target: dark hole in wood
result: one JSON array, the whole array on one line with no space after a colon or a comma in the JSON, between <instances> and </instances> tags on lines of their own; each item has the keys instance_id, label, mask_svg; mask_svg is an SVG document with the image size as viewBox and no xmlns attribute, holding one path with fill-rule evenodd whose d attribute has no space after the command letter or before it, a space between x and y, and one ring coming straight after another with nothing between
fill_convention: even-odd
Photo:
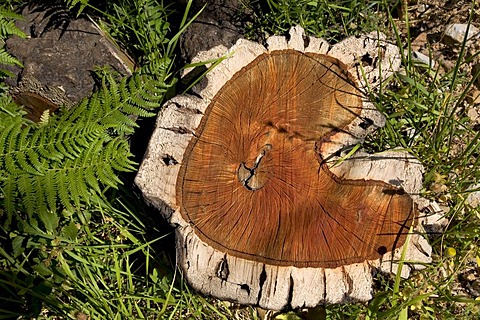
<instances>
[{"instance_id":1,"label":"dark hole in wood","mask_svg":"<svg viewBox=\"0 0 480 320\"><path fill-rule=\"evenodd\" d=\"M387 253L387 248L384 246L380 246L377 251L379 251L377 252L381 255L383 255Z\"/></svg>"},{"instance_id":2,"label":"dark hole in wood","mask_svg":"<svg viewBox=\"0 0 480 320\"><path fill-rule=\"evenodd\" d=\"M174 165L178 164L178 161L171 155L167 154L162 157L162 161L163 161L165 165L170 166L170 165Z\"/></svg>"},{"instance_id":3,"label":"dark hole in wood","mask_svg":"<svg viewBox=\"0 0 480 320\"><path fill-rule=\"evenodd\" d=\"M372 66L373 62L373 58L371 57L369 53L364 54L361 58L362 66Z\"/></svg>"},{"instance_id":4,"label":"dark hole in wood","mask_svg":"<svg viewBox=\"0 0 480 320\"><path fill-rule=\"evenodd\" d=\"M303 36L304 47L307 48L310 43L310 38L308 36L304 35Z\"/></svg>"},{"instance_id":5,"label":"dark hole in wood","mask_svg":"<svg viewBox=\"0 0 480 320\"><path fill-rule=\"evenodd\" d=\"M373 120L370 119L365 117L364 119L363 117L363 122L362 122L358 125L363 129L365 130L370 127L374 123Z\"/></svg>"},{"instance_id":6,"label":"dark hole in wood","mask_svg":"<svg viewBox=\"0 0 480 320\"><path fill-rule=\"evenodd\" d=\"M246 291L248 296L249 294L250 296L250 287L246 284L242 284L240 287L241 289Z\"/></svg>"}]
</instances>

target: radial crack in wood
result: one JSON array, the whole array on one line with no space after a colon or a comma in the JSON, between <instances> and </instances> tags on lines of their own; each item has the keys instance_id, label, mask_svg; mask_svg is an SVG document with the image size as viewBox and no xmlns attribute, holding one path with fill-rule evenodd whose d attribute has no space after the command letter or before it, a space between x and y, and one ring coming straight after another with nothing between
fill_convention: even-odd
<instances>
[{"instance_id":1,"label":"radial crack in wood","mask_svg":"<svg viewBox=\"0 0 480 320\"><path fill-rule=\"evenodd\" d=\"M240 40L229 51L226 58L195 89L201 98L183 95L169 101L157 119L157 126L136 180L147 199L157 206L171 223L177 225L177 261L188 281L195 289L218 298L275 309L290 307L313 307L319 304L369 300L372 290L372 274L378 269L387 272L396 272L403 247L414 269L430 261L431 248L419 234L406 237L411 229L418 233L418 211L413 196L421 187L422 166L406 153L374 157L361 152L337 165L343 149L358 142L384 122L384 118L365 97L365 83L359 77L361 67L365 67L370 84L382 81L377 77L389 75L398 65L398 49L370 36L349 39L330 48L324 40L305 37L300 27L291 29L289 40L276 36L267 40L268 50L256 43ZM408 276L410 268L403 267L401 276ZM412 240L405 248L407 238Z\"/></svg>"}]
</instances>

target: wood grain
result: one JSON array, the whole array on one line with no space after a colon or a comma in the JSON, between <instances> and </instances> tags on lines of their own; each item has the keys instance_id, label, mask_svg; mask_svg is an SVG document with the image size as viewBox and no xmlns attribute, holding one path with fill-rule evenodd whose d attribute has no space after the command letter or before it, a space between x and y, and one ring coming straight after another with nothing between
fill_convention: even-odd
<instances>
[{"instance_id":1,"label":"wood grain","mask_svg":"<svg viewBox=\"0 0 480 320\"><path fill-rule=\"evenodd\" d=\"M208 107L200 125L186 150L176 185L177 201L181 208L182 217L192 226L200 239L217 250L237 257L279 266L336 268L342 266L377 259L403 245L406 233L416 216L414 201L400 189L381 181L350 180L338 178L331 173L317 150L325 137L342 130L361 113L362 101L357 85L341 62L326 55L287 50L262 54L239 72L221 88Z\"/></svg>"}]
</instances>

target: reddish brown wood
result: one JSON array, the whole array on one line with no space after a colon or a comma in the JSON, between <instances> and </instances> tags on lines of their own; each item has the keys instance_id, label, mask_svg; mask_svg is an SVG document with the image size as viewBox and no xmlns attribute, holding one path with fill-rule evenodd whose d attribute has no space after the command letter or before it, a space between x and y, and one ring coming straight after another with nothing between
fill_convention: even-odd
<instances>
[{"instance_id":1,"label":"reddish brown wood","mask_svg":"<svg viewBox=\"0 0 480 320\"><path fill-rule=\"evenodd\" d=\"M52 112L56 111L60 107L53 102L37 93L31 92L22 92L14 95L14 101L18 104L23 106L27 109L27 113L26 117L31 120L35 122L39 122L42 115L45 110Z\"/></svg>"},{"instance_id":2,"label":"reddish brown wood","mask_svg":"<svg viewBox=\"0 0 480 320\"><path fill-rule=\"evenodd\" d=\"M325 55L284 50L261 55L235 75L217 94L209 106L196 133L185 153L177 184L177 198L183 218L189 222L202 240L216 249L238 257L279 266L316 267L331 268L374 259L403 245L407 231L416 216L416 208L411 198L400 189L380 181L342 180L331 173L316 150L323 139L347 126L359 115L362 105L361 96L355 82L341 62Z\"/></svg>"}]
</instances>

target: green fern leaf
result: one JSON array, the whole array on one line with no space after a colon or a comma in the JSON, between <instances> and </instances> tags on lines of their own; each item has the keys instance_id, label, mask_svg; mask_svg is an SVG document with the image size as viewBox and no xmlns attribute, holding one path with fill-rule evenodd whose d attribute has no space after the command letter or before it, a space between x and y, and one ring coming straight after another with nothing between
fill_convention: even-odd
<instances>
[{"instance_id":1,"label":"green fern leaf","mask_svg":"<svg viewBox=\"0 0 480 320\"><path fill-rule=\"evenodd\" d=\"M24 206L29 217L32 217L36 207L36 203L35 202L36 198L36 194L38 187L33 179L29 175L25 174L22 174L17 177L16 181L18 190L21 196L22 203Z\"/></svg>"},{"instance_id":2,"label":"green fern leaf","mask_svg":"<svg viewBox=\"0 0 480 320\"><path fill-rule=\"evenodd\" d=\"M19 119L16 123L14 122L10 123L10 124L3 127L1 132L0 133L0 168L1 166L2 160L5 157L8 150L8 143L9 137L11 133L14 129L21 128L21 124L22 125L20 120Z\"/></svg>"},{"instance_id":3,"label":"green fern leaf","mask_svg":"<svg viewBox=\"0 0 480 320\"><path fill-rule=\"evenodd\" d=\"M15 123L12 123L9 127L5 128L5 139L1 138L0 139L4 141L5 145L0 155L1 161L0 159L0 164L5 167L4 170L11 174L15 175L20 173L21 171L17 165L15 156L15 148L17 144L18 137L20 134L22 129L20 121Z\"/></svg>"},{"instance_id":4,"label":"green fern leaf","mask_svg":"<svg viewBox=\"0 0 480 320\"><path fill-rule=\"evenodd\" d=\"M3 41L9 36L15 35L26 39L26 36L20 29L15 26L14 20L23 18L21 16L3 8L0 8L0 40L3 44ZM8 53L4 48L0 48L0 65L15 65L22 66L19 60ZM0 77L10 76L11 72L6 70L0 69Z\"/></svg>"},{"instance_id":5,"label":"green fern leaf","mask_svg":"<svg viewBox=\"0 0 480 320\"><path fill-rule=\"evenodd\" d=\"M16 210L25 210L34 223L36 212L45 229L51 230L55 225L48 216L62 207L69 211L73 211L92 201L102 201L102 194L105 188L117 188L122 182L118 176L118 172L133 171L137 164L131 160L132 155L124 135L132 132L137 125L133 119L138 116L151 116L163 99L165 90L157 81L136 75L117 83L110 77L105 78L101 90L67 110L63 110L59 116L53 114L47 122L41 125L26 125L25 121L17 114L5 112L6 108L4 104L0 105L0 119L7 120L0 123L0 169L7 173L0 178L1 190L9 219L14 216Z\"/></svg>"},{"instance_id":6,"label":"green fern leaf","mask_svg":"<svg viewBox=\"0 0 480 320\"><path fill-rule=\"evenodd\" d=\"M70 195L70 198L77 207L80 207L80 195L78 183L78 177L77 173L78 169L74 167L68 170L67 173L68 190Z\"/></svg>"},{"instance_id":7,"label":"green fern leaf","mask_svg":"<svg viewBox=\"0 0 480 320\"><path fill-rule=\"evenodd\" d=\"M120 88L125 87L122 85L118 85L116 81L114 81L111 77L107 77L103 80L109 79L107 85L107 81L104 81L104 95L108 96L110 98L108 106L109 105L117 106L121 104L122 100L122 97L119 91ZM122 83L125 81L121 81Z\"/></svg>"},{"instance_id":8,"label":"green fern leaf","mask_svg":"<svg viewBox=\"0 0 480 320\"><path fill-rule=\"evenodd\" d=\"M85 180L84 169L85 171L84 167L79 167L81 168L77 170L79 171L75 173L76 177L77 186L77 190L81 199L87 204L90 204L91 192L89 192L89 188Z\"/></svg>"},{"instance_id":9,"label":"green fern leaf","mask_svg":"<svg viewBox=\"0 0 480 320\"><path fill-rule=\"evenodd\" d=\"M0 7L0 18L8 18L16 20L22 20L24 19L22 15L16 13L7 9Z\"/></svg>"},{"instance_id":10,"label":"green fern leaf","mask_svg":"<svg viewBox=\"0 0 480 320\"><path fill-rule=\"evenodd\" d=\"M17 152L16 160L18 160L16 162L18 166L18 170L22 172L23 173L27 173L31 175L37 175L40 173L34 168L28 160L27 150L22 150L19 152Z\"/></svg>"},{"instance_id":11,"label":"green fern leaf","mask_svg":"<svg viewBox=\"0 0 480 320\"><path fill-rule=\"evenodd\" d=\"M97 179L95 171L96 168L95 168L91 166L89 168L88 166L84 172L84 176L85 180L89 187L90 187L96 192L100 194L101 192L100 186Z\"/></svg>"},{"instance_id":12,"label":"green fern leaf","mask_svg":"<svg viewBox=\"0 0 480 320\"><path fill-rule=\"evenodd\" d=\"M15 35L22 38L26 38L26 34L14 25L14 20L24 20L23 16L15 13L2 7L0 10L0 37L5 38L11 35Z\"/></svg>"},{"instance_id":13,"label":"green fern leaf","mask_svg":"<svg viewBox=\"0 0 480 320\"><path fill-rule=\"evenodd\" d=\"M45 198L49 208L52 212L56 212L57 202L57 187L55 177L55 171L50 169L51 170L47 170L43 178L42 184L45 190Z\"/></svg>"},{"instance_id":14,"label":"green fern leaf","mask_svg":"<svg viewBox=\"0 0 480 320\"><path fill-rule=\"evenodd\" d=\"M44 132L37 134L38 142L38 146L36 149L41 156L46 159L53 161L61 161L65 158L63 154L56 149L56 143L54 139L49 137L45 132Z\"/></svg>"},{"instance_id":15,"label":"green fern leaf","mask_svg":"<svg viewBox=\"0 0 480 320\"><path fill-rule=\"evenodd\" d=\"M115 189L117 189L117 185L121 184L122 183L120 179L115 175L110 165L107 165L103 163L102 163L97 167L96 176L101 183Z\"/></svg>"},{"instance_id":16,"label":"green fern leaf","mask_svg":"<svg viewBox=\"0 0 480 320\"><path fill-rule=\"evenodd\" d=\"M14 65L23 66L20 61L11 55L2 48L0 48L0 64L7 65Z\"/></svg>"},{"instance_id":17,"label":"green fern leaf","mask_svg":"<svg viewBox=\"0 0 480 320\"><path fill-rule=\"evenodd\" d=\"M0 182L1 189L3 196L3 200L0 196L0 203L3 202L6 216L5 221L3 227L8 228L12 221L13 215L16 210L16 204L14 199L17 199L17 195L15 183L15 179L10 179L3 177L2 180L5 179L2 184Z\"/></svg>"},{"instance_id":18,"label":"green fern leaf","mask_svg":"<svg viewBox=\"0 0 480 320\"><path fill-rule=\"evenodd\" d=\"M39 176L32 176L34 177L29 177L29 180L33 182L32 183L34 194L34 199L32 204L34 212L33 210L29 215L33 215L35 212L37 215L48 211L45 193L44 183L43 185L44 180L43 177Z\"/></svg>"},{"instance_id":19,"label":"green fern leaf","mask_svg":"<svg viewBox=\"0 0 480 320\"><path fill-rule=\"evenodd\" d=\"M58 170L55 175L55 181L58 199L65 208L70 211L74 211L74 209L71 203L71 199L68 191L69 187L68 180L66 172L68 173L68 169L64 169L62 170Z\"/></svg>"},{"instance_id":20,"label":"green fern leaf","mask_svg":"<svg viewBox=\"0 0 480 320\"><path fill-rule=\"evenodd\" d=\"M133 115L141 117L151 117L155 115L155 113L147 111L146 109L138 106L134 103L126 105L125 104L122 108L122 112L126 113L127 114ZM155 105L158 107L158 104ZM134 102L133 99L132 102Z\"/></svg>"},{"instance_id":21,"label":"green fern leaf","mask_svg":"<svg viewBox=\"0 0 480 320\"><path fill-rule=\"evenodd\" d=\"M45 166L45 161L40 161L39 155L31 148L25 149L25 153L27 160L31 166L35 169L36 173L42 174L44 172Z\"/></svg>"},{"instance_id":22,"label":"green fern leaf","mask_svg":"<svg viewBox=\"0 0 480 320\"><path fill-rule=\"evenodd\" d=\"M117 140L112 142L106 149L106 156L111 158L112 160L111 164L112 168L118 171L122 171L127 172L135 170L135 166L138 164L131 160L130 161L131 154L129 150L128 143L124 140L117 139ZM118 155L124 155L119 157Z\"/></svg>"},{"instance_id":23,"label":"green fern leaf","mask_svg":"<svg viewBox=\"0 0 480 320\"><path fill-rule=\"evenodd\" d=\"M17 35L17 36L25 38L25 34L19 29L16 27L13 20L10 20L0 19L0 36L4 38L9 36L12 35Z\"/></svg>"},{"instance_id":24,"label":"green fern leaf","mask_svg":"<svg viewBox=\"0 0 480 320\"><path fill-rule=\"evenodd\" d=\"M102 120L102 125L113 129L120 134L122 133L129 134L133 133L133 128L137 127L136 122L127 115L123 113L118 110L115 110L110 113L110 115Z\"/></svg>"}]
</instances>

